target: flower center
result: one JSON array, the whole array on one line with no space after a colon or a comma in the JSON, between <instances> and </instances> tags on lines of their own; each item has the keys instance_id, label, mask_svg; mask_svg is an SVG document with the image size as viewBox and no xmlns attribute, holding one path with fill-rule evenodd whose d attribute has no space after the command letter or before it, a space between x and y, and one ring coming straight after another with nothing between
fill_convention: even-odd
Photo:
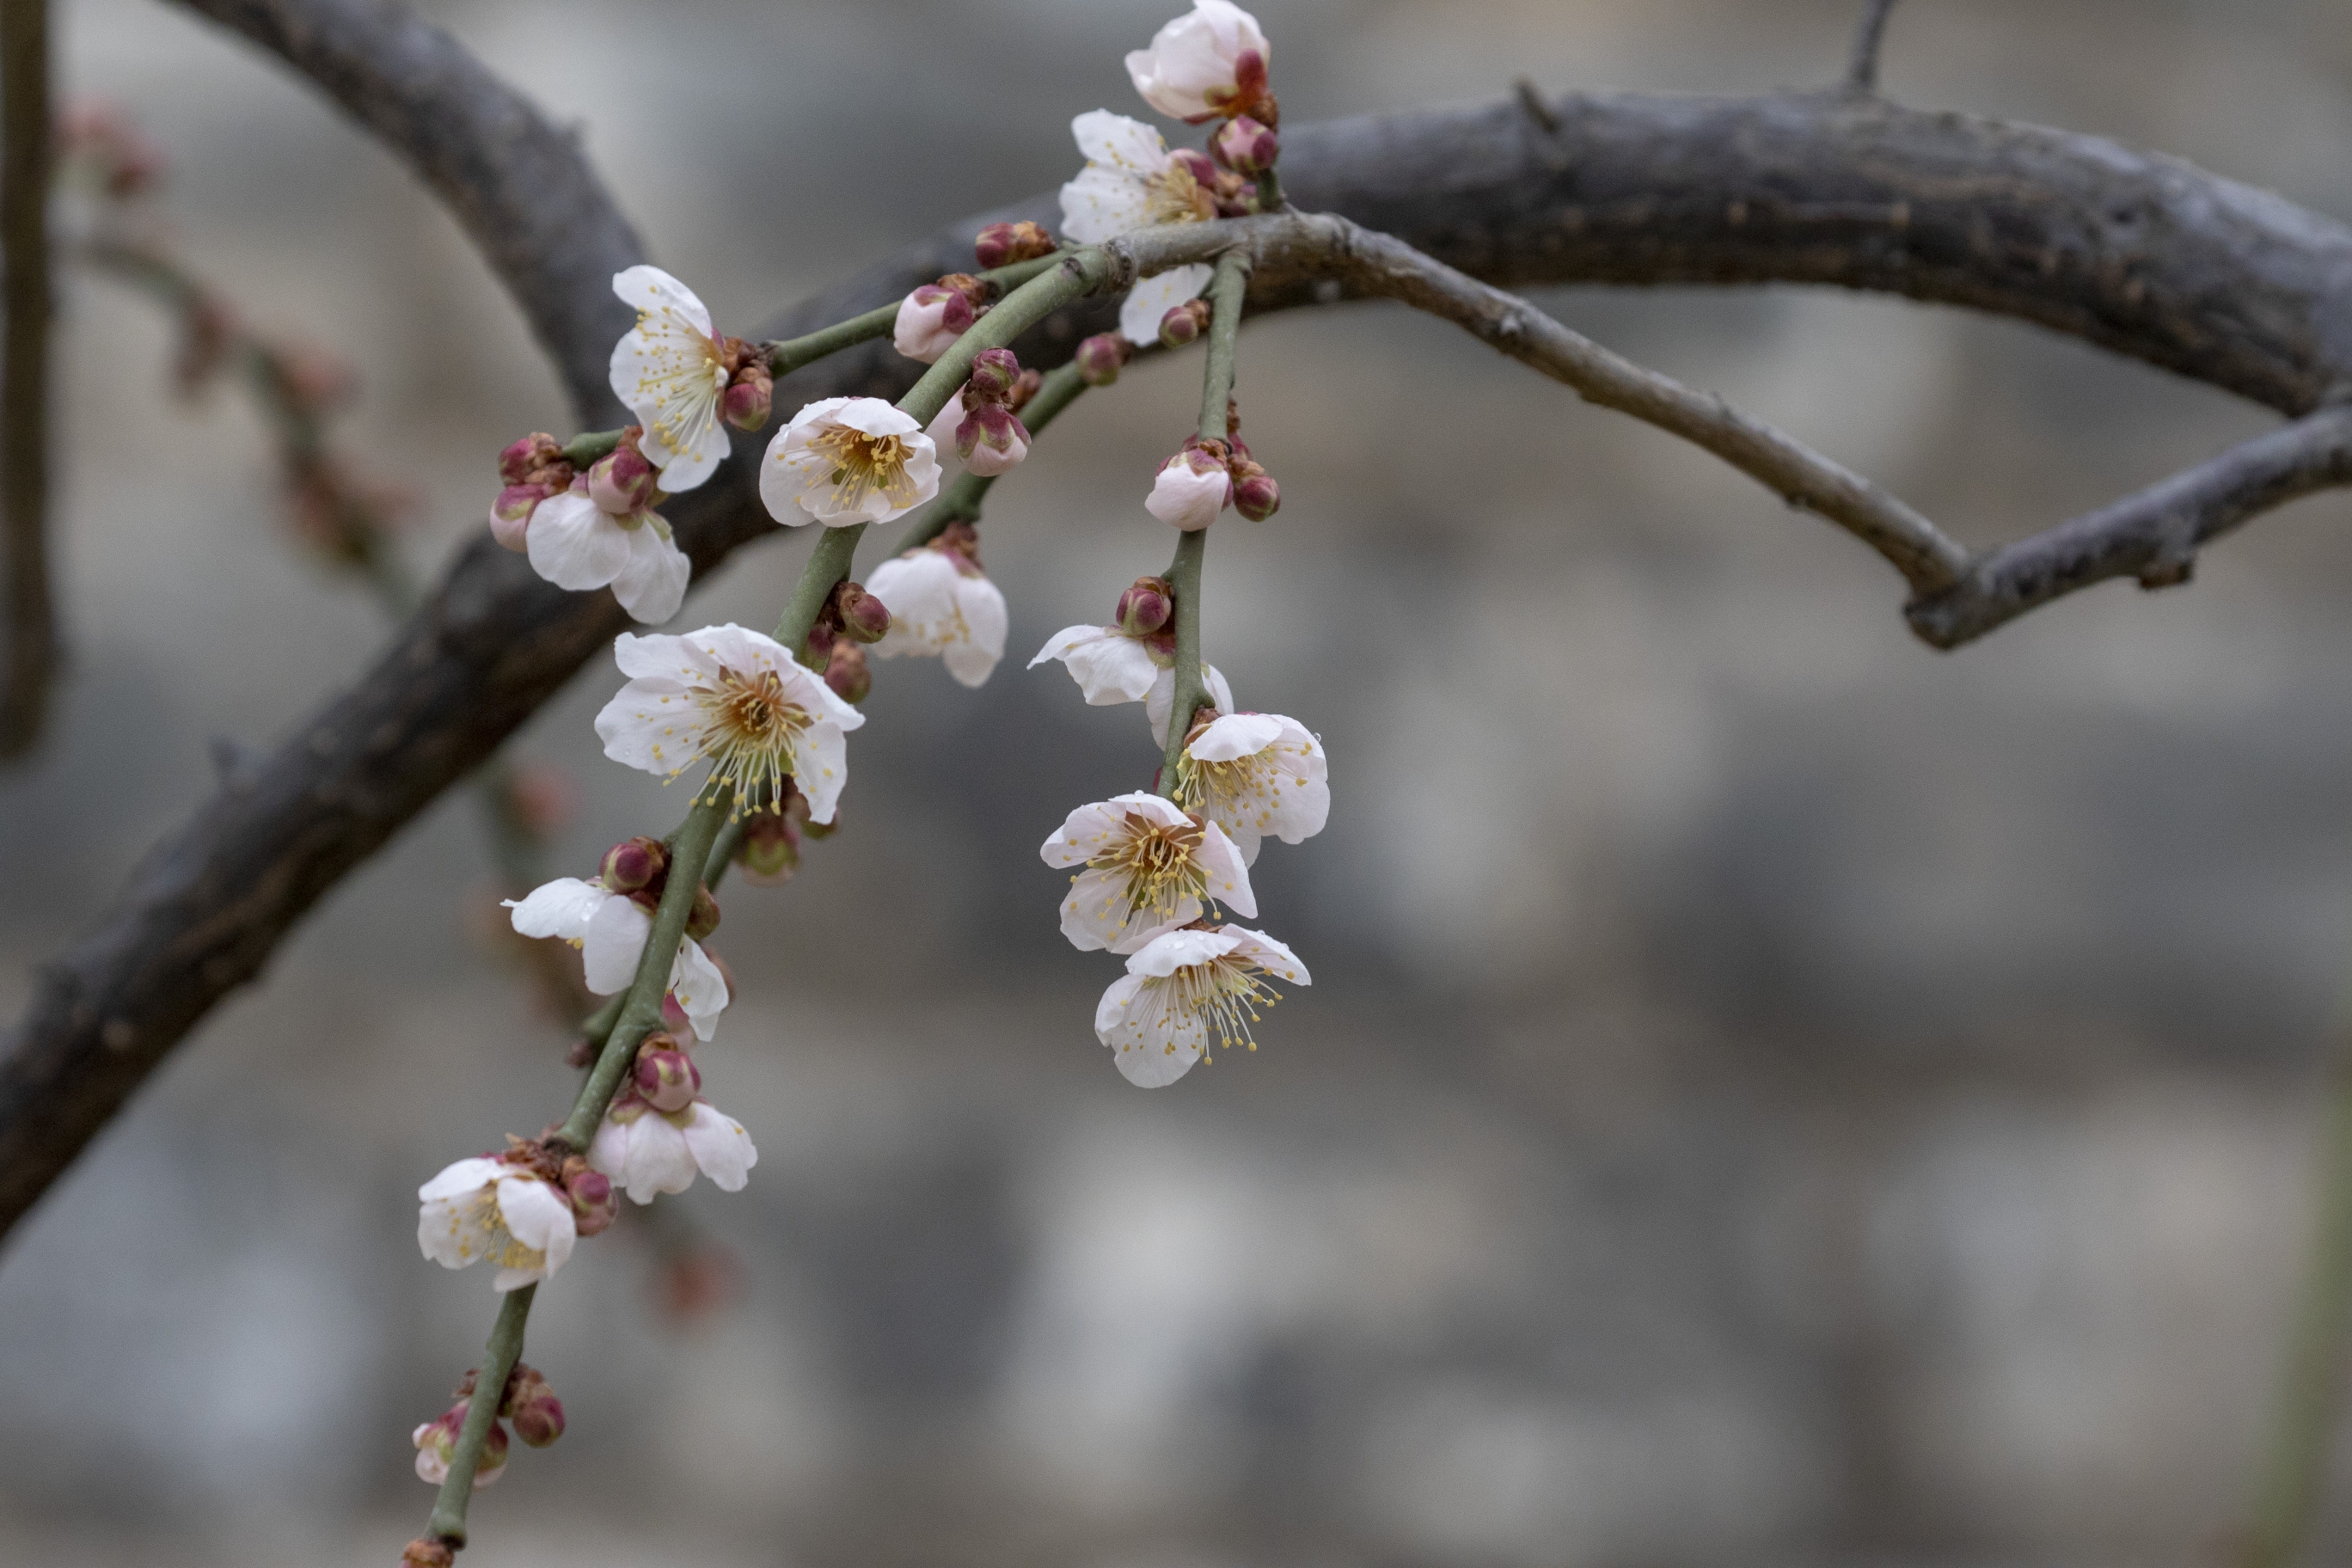
<instances>
[{"instance_id":1,"label":"flower center","mask_svg":"<svg viewBox=\"0 0 2352 1568\"><path fill-rule=\"evenodd\" d=\"M660 410L648 427L662 445L676 452L690 445L698 429L709 422L729 375L718 343L675 315L670 306L662 306L658 311L640 311L639 330L651 345L647 366L638 380L639 395L656 402Z\"/></svg>"},{"instance_id":2,"label":"flower center","mask_svg":"<svg viewBox=\"0 0 2352 1568\"><path fill-rule=\"evenodd\" d=\"M502 1268L532 1269L542 1268L545 1262L545 1252L520 1243L507 1227L499 1204L496 1182L485 1184L467 1201L468 1225L463 1228L482 1238L484 1257ZM460 1258L471 1251L469 1243L461 1243Z\"/></svg>"},{"instance_id":3,"label":"flower center","mask_svg":"<svg viewBox=\"0 0 2352 1568\"><path fill-rule=\"evenodd\" d=\"M853 510L869 495L877 492L888 498L894 508L904 509L915 504L918 488L906 469L911 452L904 438L898 435L875 436L838 423L826 427L810 439L810 447L834 463L827 481L838 490L842 505Z\"/></svg>"},{"instance_id":4,"label":"flower center","mask_svg":"<svg viewBox=\"0 0 2352 1568\"><path fill-rule=\"evenodd\" d=\"M1171 159L1161 171L1142 178L1149 225L1200 221L1205 216L1202 207L1213 204L1204 204L1199 184L1191 169L1183 162Z\"/></svg>"},{"instance_id":5,"label":"flower center","mask_svg":"<svg viewBox=\"0 0 2352 1568\"><path fill-rule=\"evenodd\" d=\"M1125 819L1127 837L1088 861L1089 868L1114 872L1126 882L1131 911L1158 919L1171 917L1187 897L1206 900L1206 875L1194 855L1205 837L1202 826L1193 819L1171 827L1130 813Z\"/></svg>"},{"instance_id":6,"label":"flower center","mask_svg":"<svg viewBox=\"0 0 2352 1568\"><path fill-rule=\"evenodd\" d=\"M721 785L731 786L737 814L760 801L781 802L784 797L783 784L792 773L798 739L812 721L807 710L787 699L780 674L769 670L750 676L723 668L716 687L697 687L693 692L705 719L694 755L714 760L709 784L714 792Z\"/></svg>"},{"instance_id":7,"label":"flower center","mask_svg":"<svg viewBox=\"0 0 2352 1568\"><path fill-rule=\"evenodd\" d=\"M1213 1033L1215 1044L1228 1047L1238 1044L1252 1051L1256 1048L1250 1026L1261 1019L1260 1008L1271 1008L1280 998L1253 962L1227 955L1178 970L1173 975L1146 981L1145 985L1161 990L1163 1005L1176 1015L1188 1033L1192 1027Z\"/></svg>"}]
</instances>

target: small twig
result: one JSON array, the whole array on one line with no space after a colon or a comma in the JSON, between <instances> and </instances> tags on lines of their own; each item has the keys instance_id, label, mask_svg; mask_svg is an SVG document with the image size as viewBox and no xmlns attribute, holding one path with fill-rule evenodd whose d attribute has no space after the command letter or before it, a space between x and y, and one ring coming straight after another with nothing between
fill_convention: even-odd
<instances>
[{"instance_id":1,"label":"small twig","mask_svg":"<svg viewBox=\"0 0 2352 1568\"><path fill-rule=\"evenodd\" d=\"M37 742L47 710L57 661L57 626L48 558L47 390L51 300L46 217L50 170L49 55L47 0L0 0L0 310L5 310L5 345L0 345L0 529L5 529L5 670L0 670L0 759L22 756Z\"/></svg>"},{"instance_id":2,"label":"small twig","mask_svg":"<svg viewBox=\"0 0 2352 1568\"><path fill-rule=\"evenodd\" d=\"M1558 135L1562 123L1558 115L1545 100L1536 83L1529 77L1522 76L1514 79L1513 89L1517 103L1528 119L1549 134Z\"/></svg>"},{"instance_id":3,"label":"small twig","mask_svg":"<svg viewBox=\"0 0 2352 1568\"><path fill-rule=\"evenodd\" d=\"M1195 712L1205 699L1202 672L1201 582L1208 527L1181 532L1167 574L1173 604L1174 662L1170 710L1158 791L1163 797L1174 799L1181 756ZM1213 309L1206 340L1199 439L1222 443L1231 439L1230 413L1235 370L1236 342L1251 273L1250 258L1238 247L1219 255L1208 294Z\"/></svg>"},{"instance_id":4,"label":"small twig","mask_svg":"<svg viewBox=\"0 0 2352 1568\"><path fill-rule=\"evenodd\" d=\"M1867 0L1864 16L1857 28L1845 80L1847 90L1857 93L1875 93L1879 61L1885 29L1896 0Z\"/></svg>"}]
</instances>

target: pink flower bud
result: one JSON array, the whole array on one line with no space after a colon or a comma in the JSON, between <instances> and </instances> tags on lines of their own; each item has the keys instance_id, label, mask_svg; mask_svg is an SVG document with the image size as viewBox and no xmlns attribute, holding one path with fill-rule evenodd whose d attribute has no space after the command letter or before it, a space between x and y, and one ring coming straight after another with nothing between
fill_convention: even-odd
<instances>
[{"instance_id":1,"label":"pink flower bud","mask_svg":"<svg viewBox=\"0 0 2352 1568\"><path fill-rule=\"evenodd\" d=\"M1263 521L1273 516L1279 507L1279 486L1274 479L1261 470L1237 480L1234 488L1234 506L1241 515L1254 521Z\"/></svg>"},{"instance_id":2,"label":"pink flower bud","mask_svg":"<svg viewBox=\"0 0 2352 1568\"><path fill-rule=\"evenodd\" d=\"M1003 407L985 405L969 414L958 429L957 449L968 470L982 477L995 477L1012 469L1024 458L1030 444L1029 433L1017 416Z\"/></svg>"},{"instance_id":3,"label":"pink flower bud","mask_svg":"<svg viewBox=\"0 0 2352 1568\"><path fill-rule=\"evenodd\" d=\"M1144 504L1151 514L1186 532L1209 527L1231 499L1232 482L1223 458L1194 446L1189 446L1164 463Z\"/></svg>"},{"instance_id":4,"label":"pink flower bud","mask_svg":"<svg viewBox=\"0 0 2352 1568\"><path fill-rule=\"evenodd\" d=\"M723 416L731 426L744 431L757 431L764 427L772 416L772 376L766 363L753 359L739 369L722 397Z\"/></svg>"},{"instance_id":5,"label":"pink flower bud","mask_svg":"<svg viewBox=\"0 0 2352 1568\"><path fill-rule=\"evenodd\" d=\"M515 1436L530 1447L541 1448L550 1446L562 1435L566 1426L562 1403L543 1381L533 1380L527 1392L511 1400L511 1415Z\"/></svg>"},{"instance_id":6,"label":"pink flower bud","mask_svg":"<svg viewBox=\"0 0 2352 1568\"><path fill-rule=\"evenodd\" d=\"M634 1081L637 1093L660 1112L672 1113L682 1110L691 1104L702 1083L698 1069L674 1037L659 1034L649 1036L639 1049L634 1070Z\"/></svg>"},{"instance_id":7,"label":"pink flower bud","mask_svg":"<svg viewBox=\"0 0 2352 1568\"><path fill-rule=\"evenodd\" d=\"M798 868L800 834L792 818L782 812L757 812L748 817L738 854L747 879L760 885L779 885L789 879Z\"/></svg>"},{"instance_id":8,"label":"pink flower bud","mask_svg":"<svg viewBox=\"0 0 2352 1568\"><path fill-rule=\"evenodd\" d=\"M1277 133L1249 115L1242 115L1224 123L1211 140L1212 154L1221 163L1244 174L1257 174L1276 165L1279 149Z\"/></svg>"},{"instance_id":9,"label":"pink flower bud","mask_svg":"<svg viewBox=\"0 0 2352 1568\"><path fill-rule=\"evenodd\" d=\"M1145 637L1161 630L1173 613L1172 588L1166 579L1155 576L1139 577L1121 596L1114 618L1120 629L1132 637Z\"/></svg>"},{"instance_id":10,"label":"pink flower bud","mask_svg":"<svg viewBox=\"0 0 2352 1568\"><path fill-rule=\"evenodd\" d=\"M898 353L922 363L936 363L972 323L975 317L972 306L961 289L941 284L927 284L915 289L902 300L894 324L893 342Z\"/></svg>"},{"instance_id":11,"label":"pink flower bud","mask_svg":"<svg viewBox=\"0 0 2352 1568\"><path fill-rule=\"evenodd\" d=\"M551 487L541 484L509 485L501 490L494 504L490 517L491 532L499 543L509 550L520 552L527 549L527 531L530 521L539 504L554 492Z\"/></svg>"},{"instance_id":12,"label":"pink flower bud","mask_svg":"<svg viewBox=\"0 0 2352 1568\"><path fill-rule=\"evenodd\" d=\"M838 614L842 636L855 642L869 644L877 642L887 633L890 624L890 612L883 602L855 583L845 583L836 588L834 604Z\"/></svg>"},{"instance_id":13,"label":"pink flower bud","mask_svg":"<svg viewBox=\"0 0 2352 1568\"><path fill-rule=\"evenodd\" d=\"M625 437L621 445L590 467L588 474L589 495L598 508L608 513L625 516L652 506L658 490L659 471L638 449L635 441Z\"/></svg>"},{"instance_id":14,"label":"pink flower bud","mask_svg":"<svg viewBox=\"0 0 2352 1568\"><path fill-rule=\"evenodd\" d=\"M1037 223L1025 220L1016 223L995 223L982 227L974 242L977 264L986 270L1050 255L1058 247L1052 234Z\"/></svg>"},{"instance_id":15,"label":"pink flower bud","mask_svg":"<svg viewBox=\"0 0 2352 1568\"><path fill-rule=\"evenodd\" d=\"M1159 325L1159 341L1162 346L1172 350L1182 348L1196 340L1201 330L1196 315L1184 306L1171 308L1164 313Z\"/></svg>"},{"instance_id":16,"label":"pink flower bud","mask_svg":"<svg viewBox=\"0 0 2352 1568\"><path fill-rule=\"evenodd\" d=\"M976 357L964 393L964 404L968 410L978 405L993 404L1001 405L1009 398L1022 374L1022 368L1011 350L995 348L982 351Z\"/></svg>"},{"instance_id":17,"label":"pink flower bud","mask_svg":"<svg viewBox=\"0 0 2352 1568\"><path fill-rule=\"evenodd\" d=\"M404 1547L401 1558L402 1568L454 1568L455 1550L446 1540L436 1537L425 1537L413 1540Z\"/></svg>"},{"instance_id":18,"label":"pink flower bud","mask_svg":"<svg viewBox=\"0 0 2352 1568\"><path fill-rule=\"evenodd\" d=\"M607 889L618 893L633 893L651 889L667 872L667 850L658 840L640 836L609 848L599 869Z\"/></svg>"},{"instance_id":19,"label":"pink flower bud","mask_svg":"<svg viewBox=\"0 0 2352 1568\"><path fill-rule=\"evenodd\" d=\"M862 646L845 638L834 645L824 675L825 684L845 701L858 704L869 694L872 681L867 659ZM810 837L826 837L832 829L829 825L820 830L818 825L809 824L805 829Z\"/></svg>"},{"instance_id":20,"label":"pink flower bud","mask_svg":"<svg viewBox=\"0 0 2352 1568\"><path fill-rule=\"evenodd\" d=\"M608 1176L585 1166L585 1161L579 1162L583 1168L575 1172L570 1171L572 1162L567 1161L563 1185L574 1211L576 1234L583 1237L598 1235L614 1224L617 1212L617 1196Z\"/></svg>"},{"instance_id":21,"label":"pink flower bud","mask_svg":"<svg viewBox=\"0 0 2352 1568\"><path fill-rule=\"evenodd\" d=\"M1106 386L1114 383L1134 352L1122 333L1113 332L1088 337L1079 343L1075 356L1082 379L1090 386Z\"/></svg>"},{"instance_id":22,"label":"pink flower bud","mask_svg":"<svg viewBox=\"0 0 2352 1568\"><path fill-rule=\"evenodd\" d=\"M535 432L511 443L501 451L499 461L500 479L509 485L518 485L540 479L540 469L564 464L561 446L546 432Z\"/></svg>"},{"instance_id":23,"label":"pink flower bud","mask_svg":"<svg viewBox=\"0 0 2352 1568\"><path fill-rule=\"evenodd\" d=\"M720 923L720 909L714 896L708 887L698 884L686 925L687 935L698 942L714 932Z\"/></svg>"}]
</instances>

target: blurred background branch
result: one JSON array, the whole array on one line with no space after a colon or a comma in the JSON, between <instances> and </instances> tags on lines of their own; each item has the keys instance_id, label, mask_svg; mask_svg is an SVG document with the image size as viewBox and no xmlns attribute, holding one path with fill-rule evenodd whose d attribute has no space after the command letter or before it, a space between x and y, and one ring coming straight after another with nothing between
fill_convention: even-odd
<instances>
[{"instance_id":1,"label":"blurred background branch","mask_svg":"<svg viewBox=\"0 0 2352 1568\"><path fill-rule=\"evenodd\" d=\"M48 353L52 304L46 211L51 184L48 0L0 0L0 313L5 313L0 346L0 760L22 756L38 742L47 710L59 652L48 521Z\"/></svg>"}]
</instances>

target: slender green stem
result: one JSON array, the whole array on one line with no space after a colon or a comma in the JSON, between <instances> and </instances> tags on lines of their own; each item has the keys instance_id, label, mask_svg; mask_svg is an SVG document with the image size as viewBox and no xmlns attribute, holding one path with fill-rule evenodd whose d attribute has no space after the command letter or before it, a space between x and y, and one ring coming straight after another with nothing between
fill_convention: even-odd
<instances>
[{"instance_id":1,"label":"slender green stem","mask_svg":"<svg viewBox=\"0 0 2352 1568\"><path fill-rule=\"evenodd\" d=\"M711 851L703 877L704 886L715 893L739 850L745 830L745 819L739 815L734 816L721 828Z\"/></svg>"},{"instance_id":2,"label":"slender green stem","mask_svg":"<svg viewBox=\"0 0 2352 1568\"><path fill-rule=\"evenodd\" d=\"M804 646L835 586L849 575L858 542L869 525L862 523L845 527L824 527L777 626L774 639L799 658L804 658Z\"/></svg>"},{"instance_id":3,"label":"slender green stem","mask_svg":"<svg viewBox=\"0 0 2352 1568\"><path fill-rule=\"evenodd\" d=\"M1268 168L1254 177L1257 191L1258 210L1262 213L1275 213L1282 210L1288 205L1282 190L1278 174L1275 169Z\"/></svg>"},{"instance_id":4,"label":"slender green stem","mask_svg":"<svg viewBox=\"0 0 2352 1568\"><path fill-rule=\"evenodd\" d=\"M672 839L668 876L627 998L570 1114L556 1137L577 1152L588 1146L643 1038L661 1024L663 1000L692 908L719 832L730 814L731 792L725 784L708 785Z\"/></svg>"},{"instance_id":5,"label":"slender green stem","mask_svg":"<svg viewBox=\"0 0 2352 1568\"><path fill-rule=\"evenodd\" d=\"M1208 529L1181 533L1167 577L1171 588L1175 625L1174 681L1159 794L1172 800L1178 782L1179 764L1192 717L1205 698L1201 668L1200 584ZM1229 439L1229 407L1234 375L1235 344L1251 266L1244 254L1230 251L1219 258L1209 291L1212 315L1207 339L1199 434L1202 441Z\"/></svg>"},{"instance_id":6,"label":"slender green stem","mask_svg":"<svg viewBox=\"0 0 2352 1568\"><path fill-rule=\"evenodd\" d=\"M1036 275L1013 290L967 331L898 403L898 406L927 426L970 377L972 364L982 351L1007 346L1022 333L1066 303L1101 289L1109 283L1113 270L1109 258L1097 247L1045 258Z\"/></svg>"},{"instance_id":7,"label":"slender green stem","mask_svg":"<svg viewBox=\"0 0 2352 1568\"><path fill-rule=\"evenodd\" d=\"M891 333L902 301L896 300L797 339L771 342L765 344L771 374L779 377L860 342ZM1057 263L1059 256L1050 256L978 273L974 276L1002 290L1013 289Z\"/></svg>"},{"instance_id":8,"label":"slender green stem","mask_svg":"<svg viewBox=\"0 0 2352 1568\"><path fill-rule=\"evenodd\" d=\"M467 1542L467 1512L481 1456L509 1379L520 1356L526 1322L537 1288L535 1282L507 1293L488 1342L466 1415L452 1453L448 1474L442 1484L427 1528L427 1534L439 1537L456 1548Z\"/></svg>"},{"instance_id":9,"label":"slender green stem","mask_svg":"<svg viewBox=\"0 0 2352 1568\"><path fill-rule=\"evenodd\" d=\"M2306 1553L2340 1420L2352 1320L2352 1025L2346 1025L2333 1063L2317 1166L2318 1201L2301 1296L2284 1354L2244 1543L2243 1568L2290 1568Z\"/></svg>"},{"instance_id":10,"label":"slender green stem","mask_svg":"<svg viewBox=\"0 0 2352 1568\"><path fill-rule=\"evenodd\" d=\"M562 456L573 468L584 469L616 448L624 433L624 428L579 435L562 447Z\"/></svg>"},{"instance_id":11,"label":"slender green stem","mask_svg":"<svg viewBox=\"0 0 2352 1568\"><path fill-rule=\"evenodd\" d=\"M953 479L920 514L898 542L899 552L928 543L954 521L976 521L982 515L983 498L995 479L965 471ZM1033 438L1075 401L1088 386L1075 363L1047 373L1034 395L1019 415Z\"/></svg>"}]
</instances>

